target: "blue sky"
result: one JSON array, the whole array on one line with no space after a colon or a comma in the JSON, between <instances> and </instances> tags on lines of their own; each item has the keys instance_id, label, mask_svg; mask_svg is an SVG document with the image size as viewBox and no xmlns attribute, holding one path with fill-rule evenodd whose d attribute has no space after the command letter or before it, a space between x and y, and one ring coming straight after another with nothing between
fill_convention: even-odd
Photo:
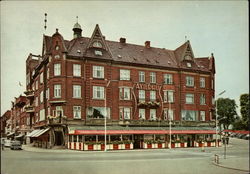
<instances>
[{"instance_id":1,"label":"blue sky","mask_svg":"<svg viewBox=\"0 0 250 174\"><path fill-rule=\"evenodd\" d=\"M143 45L146 40L150 40L153 47L172 49L179 47L185 40L185 35L190 40L195 57L204 57L209 56L214 53L216 64L216 94L226 90L222 97L228 97L235 100L239 105L239 95L249 92L249 49L248 41L249 35L248 30L248 2L246 1L145 1L57 1L1 1L1 114L11 107L11 102L25 90L25 61L29 53L37 54L41 54L42 46L42 34L51 35L55 32L57 27L65 39L70 40L73 36L72 28L76 21L77 15L83 30L83 36L91 37L93 31L96 24L99 24L101 30L108 40L114 40L118 41L120 37L126 37L128 43L131 43ZM44 13L48 14L47 30L44 32ZM24 86L18 86L19 80Z\"/></svg>"}]
</instances>

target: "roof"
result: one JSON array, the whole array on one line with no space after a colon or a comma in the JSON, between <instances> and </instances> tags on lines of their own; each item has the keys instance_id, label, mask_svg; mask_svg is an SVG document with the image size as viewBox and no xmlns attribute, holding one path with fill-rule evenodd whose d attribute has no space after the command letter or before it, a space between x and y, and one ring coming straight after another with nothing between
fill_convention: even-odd
<instances>
[{"instance_id":1,"label":"roof","mask_svg":"<svg viewBox=\"0 0 250 174\"><path fill-rule=\"evenodd\" d=\"M191 61L192 66L188 68L186 60L183 61L183 56L187 50L186 51L187 47L191 48L189 40L175 50L171 50L163 48L157 48L153 47L147 48L145 46L127 43L123 43L114 41L105 40L105 44L106 44L109 50L103 50L102 56L95 56L93 48L88 48L93 36L91 38L87 37L81 37L73 39L69 41L68 40L64 40L57 30L56 34L59 34L63 40L63 45L65 46L65 50L67 50L67 54L69 57L80 58L96 58L102 60L111 60L118 63L128 63L131 65L135 64L139 65L158 66L166 68L180 68L190 70L195 70L207 72L211 72L211 65L209 57L201 58L193 58L192 63ZM52 38L55 34L52 37L48 36L44 36L44 41L46 48L46 52L49 53L52 46ZM192 55L193 57L192 48L191 50Z\"/></svg>"}]
</instances>

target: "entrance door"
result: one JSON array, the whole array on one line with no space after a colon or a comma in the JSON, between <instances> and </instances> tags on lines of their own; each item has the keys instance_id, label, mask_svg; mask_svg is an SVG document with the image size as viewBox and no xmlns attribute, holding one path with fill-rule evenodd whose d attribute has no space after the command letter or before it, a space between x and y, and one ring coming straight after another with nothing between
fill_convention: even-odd
<instances>
[{"instance_id":1,"label":"entrance door","mask_svg":"<svg viewBox=\"0 0 250 174\"><path fill-rule=\"evenodd\" d=\"M134 135L134 149L142 149L143 135Z\"/></svg>"},{"instance_id":2,"label":"entrance door","mask_svg":"<svg viewBox=\"0 0 250 174\"><path fill-rule=\"evenodd\" d=\"M53 132L55 133L55 144L56 146L60 146L63 145L63 136L62 131L57 131Z\"/></svg>"}]
</instances>

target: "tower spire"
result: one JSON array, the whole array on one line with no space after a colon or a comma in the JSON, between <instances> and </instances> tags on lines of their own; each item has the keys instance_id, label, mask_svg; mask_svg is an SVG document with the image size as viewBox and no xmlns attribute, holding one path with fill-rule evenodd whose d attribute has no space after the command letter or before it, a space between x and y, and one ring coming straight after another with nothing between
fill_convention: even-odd
<instances>
[{"instance_id":1,"label":"tower spire","mask_svg":"<svg viewBox=\"0 0 250 174\"><path fill-rule=\"evenodd\" d=\"M46 31L47 25L47 13L43 14L45 15L44 23L45 21L44 28L45 32Z\"/></svg>"}]
</instances>

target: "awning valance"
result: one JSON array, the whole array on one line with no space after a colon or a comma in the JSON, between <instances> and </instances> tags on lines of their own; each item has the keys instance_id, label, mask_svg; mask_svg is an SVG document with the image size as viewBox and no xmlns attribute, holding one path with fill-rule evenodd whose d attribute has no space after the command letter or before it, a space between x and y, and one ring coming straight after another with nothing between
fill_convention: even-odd
<instances>
[{"instance_id":1,"label":"awning valance","mask_svg":"<svg viewBox=\"0 0 250 174\"><path fill-rule=\"evenodd\" d=\"M21 138L25 135L24 134L20 134L17 136L14 137L16 138Z\"/></svg>"},{"instance_id":2,"label":"awning valance","mask_svg":"<svg viewBox=\"0 0 250 174\"><path fill-rule=\"evenodd\" d=\"M170 130L108 130L107 129L106 134L109 135L126 134L170 134ZM217 132L214 130L171 130L171 134L214 134ZM105 133L105 131L103 130L75 130L70 132L69 131L69 135L104 135Z\"/></svg>"},{"instance_id":3,"label":"awning valance","mask_svg":"<svg viewBox=\"0 0 250 174\"><path fill-rule=\"evenodd\" d=\"M7 137L11 136L15 134L15 132L14 132L7 134Z\"/></svg>"}]
</instances>

